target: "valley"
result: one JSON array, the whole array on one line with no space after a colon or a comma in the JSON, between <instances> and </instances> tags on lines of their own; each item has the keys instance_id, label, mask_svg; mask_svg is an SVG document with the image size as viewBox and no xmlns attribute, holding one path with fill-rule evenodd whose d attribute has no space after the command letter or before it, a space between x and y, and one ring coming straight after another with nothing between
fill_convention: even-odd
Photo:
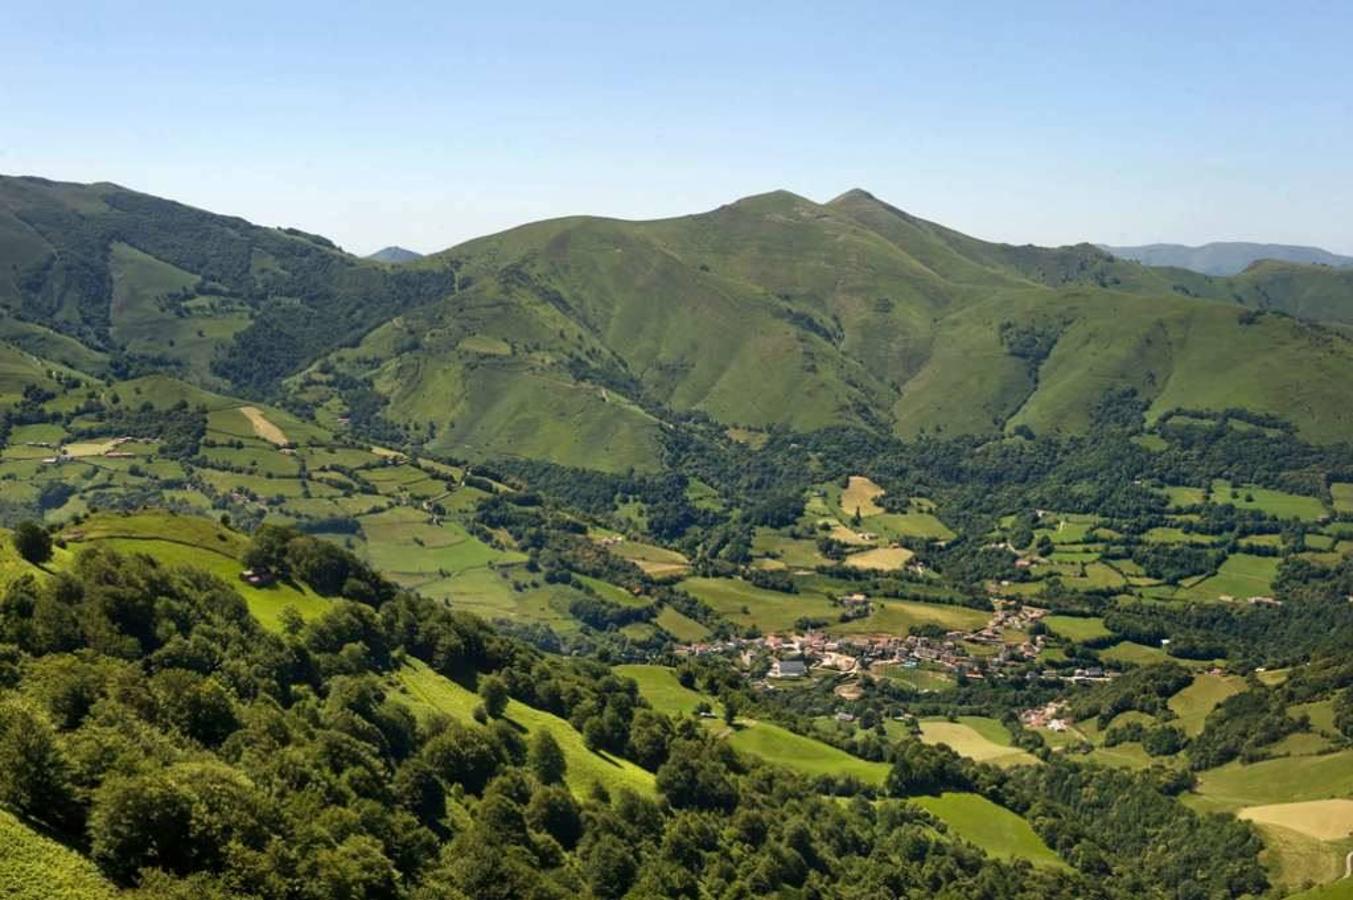
<instances>
[{"instance_id":1,"label":"valley","mask_svg":"<svg viewBox=\"0 0 1353 900\"><path fill-rule=\"evenodd\" d=\"M29 754L26 734L41 734L50 798L0 775L0 829L26 848L0 877L28 888L41 864L60 870L76 896L124 895L196 882L266 896L435 896L448 884L480 886L481 896L592 895L784 895L849 883L857 896L880 896L894 871L922 880L932 862L969 896L1016 872L1032 896L1127 896L1145 891L1140 860L1177 896L1279 896L1340 885L1353 836L1353 415L1347 403L1352 297L1338 272L1252 268L1231 279L1128 263L1088 246L1038 248L982 243L853 191L822 205L782 191L676 219L640 223L582 217L536 223L420 258L356 259L316 235L250 225L119 188L0 178L0 526L0 753ZM148 838L134 827L142 794L196 814ZM358 869L381 881L352 889Z\"/></svg>"}]
</instances>

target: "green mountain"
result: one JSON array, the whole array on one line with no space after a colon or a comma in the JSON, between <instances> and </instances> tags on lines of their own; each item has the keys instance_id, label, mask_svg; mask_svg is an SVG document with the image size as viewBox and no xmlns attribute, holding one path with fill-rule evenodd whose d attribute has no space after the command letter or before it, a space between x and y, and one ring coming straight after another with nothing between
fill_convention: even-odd
<instances>
[{"instance_id":1,"label":"green mountain","mask_svg":"<svg viewBox=\"0 0 1353 900\"><path fill-rule=\"evenodd\" d=\"M1257 262L1266 260L1338 267L1353 267L1353 257L1338 255L1317 247L1247 242L1213 242L1195 247L1177 244L1161 243L1136 246L1103 246L1104 249L1123 259L1135 260L1151 266L1167 266L1184 268L1210 275L1236 275Z\"/></svg>"},{"instance_id":2,"label":"green mountain","mask_svg":"<svg viewBox=\"0 0 1353 900\"><path fill-rule=\"evenodd\" d=\"M1264 262L1231 279L1140 265L1086 244L1052 249L987 243L906 214L857 189L822 205L783 191L752 197L700 214L644 223L578 216L526 225L395 267L350 256L325 239L297 231L262 228L107 184L69 185L28 178L3 178L0 189L0 337L33 356L94 374L169 371L212 388L284 403L330 427L352 427L434 451L469 457L523 456L616 471L661 467L665 435L693 414L726 426L810 430L843 423L899 435L997 433L1028 425L1036 431L1082 432L1106 390L1135 388L1153 419L1171 408L1243 408L1288 418L1307 439L1323 442L1353 437L1345 377L1353 360L1353 271Z\"/></svg>"}]
</instances>

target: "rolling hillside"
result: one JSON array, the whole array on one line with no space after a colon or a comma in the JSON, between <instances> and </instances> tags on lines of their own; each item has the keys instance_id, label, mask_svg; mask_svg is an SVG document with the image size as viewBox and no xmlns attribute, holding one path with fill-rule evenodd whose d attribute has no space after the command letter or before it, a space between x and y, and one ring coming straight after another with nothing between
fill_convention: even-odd
<instances>
[{"instance_id":1,"label":"rolling hillside","mask_svg":"<svg viewBox=\"0 0 1353 900\"><path fill-rule=\"evenodd\" d=\"M694 412L724 425L809 430L843 424L901 435L1083 431L1105 390L1134 387L1154 417L1172 408L1245 408L1286 417L1311 441L1326 442L1353 437L1343 378L1353 360L1353 272L1285 263L1260 263L1232 279L1123 261L1089 244L1058 248L992 244L917 218L856 189L823 205L783 191L750 197L701 214L642 223L583 216L533 223L397 266L351 257L325 239L291 229L263 228L106 184L70 185L29 178L3 178L0 192L0 338L38 360L98 375L166 371L213 389L311 410L322 423L466 458L529 457L612 471L661 469L666 432Z\"/></svg>"}]
</instances>

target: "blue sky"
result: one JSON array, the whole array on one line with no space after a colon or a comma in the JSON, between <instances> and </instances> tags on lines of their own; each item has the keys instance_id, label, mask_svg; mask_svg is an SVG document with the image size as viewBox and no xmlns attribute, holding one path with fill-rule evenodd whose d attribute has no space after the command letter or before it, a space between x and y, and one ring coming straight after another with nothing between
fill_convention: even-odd
<instances>
[{"instance_id":1,"label":"blue sky","mask_svg":"<svg viewBox=\"0 0 1353 900\"><path fill-rule=\"evenodd\" d=\"M530 220L576 212L645 218L705 210L744 195L783 187L822 201L857 185L902 208L984 238L1023 243L1260 240L1314 244L1353 254L1353 4L1347 3L714 3L311 3L163 3L10 4L0 28L0 172L85 181L105 180L260 222L318 231L361 253L392 242L427 251Z\"/></svg>"}]
</instances>

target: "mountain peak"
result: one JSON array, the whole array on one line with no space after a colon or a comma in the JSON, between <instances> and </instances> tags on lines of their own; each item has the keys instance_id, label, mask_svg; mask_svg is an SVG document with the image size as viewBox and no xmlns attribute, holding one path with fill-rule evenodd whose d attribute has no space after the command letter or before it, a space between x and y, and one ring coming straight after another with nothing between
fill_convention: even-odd
<instances>
[{"instance_id":1,"label":"mountain peak","mask_svg":"<svg viewBox=\"0 0 1353 900\"><path fill-rule=\"evenodd\" d=\"M422 258L423 254L418 253L396 245L390 245L366 257L368 259L375 261L393 264L399 264L411 262Z\"/></svg>"},{"instance_id":2,"label":"mountain peak","mask_svg":"<svg viewBox=\"0 0 1353 900\"><path fill-rule=\"evenodd\" d=\"M866 201L876 203L882 202L875 195L862 188L857 187L850 189L829 201L828 205L851 202L855 202Z\"/></svg>"}]
</instances>

